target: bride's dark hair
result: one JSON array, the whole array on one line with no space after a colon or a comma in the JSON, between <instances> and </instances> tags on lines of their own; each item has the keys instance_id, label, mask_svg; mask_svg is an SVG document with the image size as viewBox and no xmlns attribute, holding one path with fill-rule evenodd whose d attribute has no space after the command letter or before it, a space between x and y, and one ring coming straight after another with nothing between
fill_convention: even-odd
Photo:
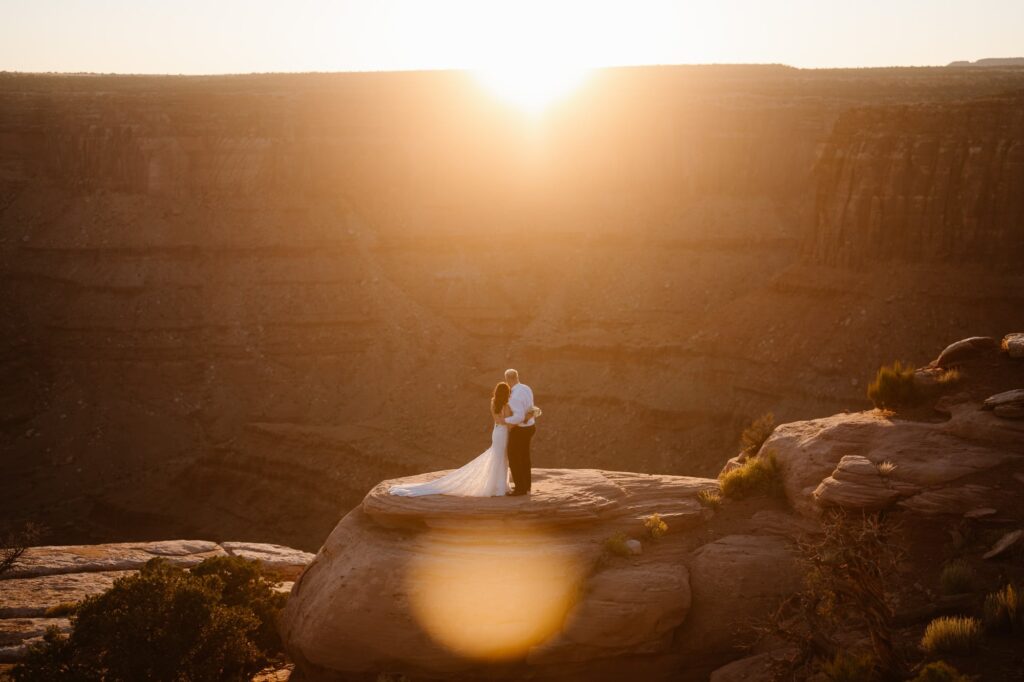
<instances>
[{"instance_id":1,"label":"bride's dark hair","mask_svg":"<svg viewBox=\"0 0 1024 682\"><path fill-rule=\"evenodd\" d=\"M503 408L508 401L510 394L510 388L508 384L504 382L499 382L495 387L492 395L491 404L492 413L496 414L500 413Z\"/></svg>"}]
</instances>

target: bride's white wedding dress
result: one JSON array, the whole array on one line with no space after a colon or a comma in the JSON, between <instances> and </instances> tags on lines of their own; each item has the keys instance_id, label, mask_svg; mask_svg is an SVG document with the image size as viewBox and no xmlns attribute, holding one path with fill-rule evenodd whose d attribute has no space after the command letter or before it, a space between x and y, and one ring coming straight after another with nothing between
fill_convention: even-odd
<instances>
[{"instance_id":1,"label":"bride's white wedding dress","mask_svg":"<svg viewBox=\"0 0 1024 682\"><path fill-rule=\"evenodd\" d=\"M416 496L440 494L458 496L484 497L489 496L503 496L511 487L511 478L507 460L507 446L510 428L496 424L493 426L491 446L477 457L460 468L434 480L418 484L391 487L388 493L401 496Z\"/></svg>"}]
</instances>

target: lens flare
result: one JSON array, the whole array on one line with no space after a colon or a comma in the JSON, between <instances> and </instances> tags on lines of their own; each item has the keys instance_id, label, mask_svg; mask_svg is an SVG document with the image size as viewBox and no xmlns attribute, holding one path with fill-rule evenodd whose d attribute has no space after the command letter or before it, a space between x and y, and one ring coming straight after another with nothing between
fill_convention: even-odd
<instances>
[{"instance_id":1,"label":"lens flare","mask_svg":"<svg viewBox=\"0 0 1024 682\"><path fill-rule=\"evenodd\" d=\"M572 551L552 537L534 532L510 532L507 528L475 531L454 530L434 531L424 536L408 575L408 590L414 615L427 633L441 645L464 658L491 661L511 660L525 656L530 648L543 642L560 630L567 614L575 602L582 574L579 561Z\"/></svg>"}]
</instances>

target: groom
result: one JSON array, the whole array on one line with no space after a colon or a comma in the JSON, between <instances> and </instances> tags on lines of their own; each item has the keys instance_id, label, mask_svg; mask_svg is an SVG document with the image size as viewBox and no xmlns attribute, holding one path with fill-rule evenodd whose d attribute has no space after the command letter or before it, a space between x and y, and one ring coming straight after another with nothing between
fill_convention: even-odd
<instances>
[{"instance_id":1,"label":"groom","mask_svg":"<svg viewBox=\"0 0 1024 682\"><path fill-rule=\"evenodd\" d=\"M530 442L535 432L535 418L527 413L535 405L532 389L519 381L518 372L514 369L507 369L505 373L505 381L512 388L508 403L512 411L512 416L505 418L505 422L513 427L510 430L507 453L509 465L515 487L508 495L525 495L530 492L531 484Z\"/></svg>"}]
</instances>

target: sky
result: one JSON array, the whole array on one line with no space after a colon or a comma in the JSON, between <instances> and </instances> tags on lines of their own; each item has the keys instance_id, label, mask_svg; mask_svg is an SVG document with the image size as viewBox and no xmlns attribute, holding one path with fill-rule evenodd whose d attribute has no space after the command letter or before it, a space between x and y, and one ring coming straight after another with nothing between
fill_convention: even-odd
<instances>
[{"instance_id":1,"label":"sky","mask_svg":"<svg viewBox=\"0 0 1024 682\"><path fill-rule=\"evenodd\" d=\"M0 0L0 71L37 71L198 74L265 72L505 68L524 63L565 68L647 64L733 63L782 63L800 67L838 67L945 64L953 60L1024 55L1024 0L678 0L674 2L634 0L516 0L509 2L475 0Z\"/></svg>"}]
</instances>

